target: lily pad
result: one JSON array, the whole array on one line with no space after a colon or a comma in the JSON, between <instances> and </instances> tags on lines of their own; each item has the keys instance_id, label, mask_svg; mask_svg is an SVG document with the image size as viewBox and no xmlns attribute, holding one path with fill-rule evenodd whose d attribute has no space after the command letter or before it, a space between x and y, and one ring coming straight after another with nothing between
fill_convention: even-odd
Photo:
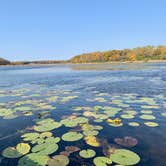
<instances>
[{"instance_id":1,"label":"lily pad","mask_svg":"<svg viewBox=\"0 0 166 166\"><path fill-rule=\"evenodd\" d=\"M34 140L38 138L40 134L38 133L27 133L21 136L22 137L24 141L30 141Z\"/></svg>"},{"instance_id":2,"label":"lily pad","mask_svg":"<svg viewBox=\"0 0 166 166\"><path fill-rule=\"evenodd\" d=\"M93 162L95 165L96 166L107 166L107 164L112 164L112 160L110 158L104 157L97 157L95 158L94 158Z\"/></svg>"},{"instance_id":3,"label":"lily pad","mask_svg":"<svg viewBox=\"0 0 166 166\"><path fill-rule=\"evenodd\" d=\"M36 153L32 153L30 154L29 154L20 159L18 163L18 166L44 166L46 165L49 158L47 157L49 156L41 155L40 155Z\"/></svg>"},{"instance_id":4,"label":"lily pad","mask_svg":"<svg viewBox=\"0 0 166 166\"><path fill-rule=\"evenodd\" d=\"M135 127L141 126L140 125L140 124L136 122L129 122L128 125Z\"/></svg>"},{"instance_id":5,"label":"lily pad","mask_svg":"<svg viewBox=\"0 0 166 166\"><path fill-rule=\"evenodd\" d=\"M145 122L144 124L149 127L155 127L159 126L158 123L154 122Z\"/></svg>"},{"instance_id":6,"label":"lily pad","mask_svg":"<svg viewBox=\"0 0 166 166\"><path fill-rule=\"evenodd\" d=\"M24 143L19 143L18 145L17 143L16 149L20 154L24 155L28 153L29 153L29 152L31 148L29 145L30 144Z\"/></svg>"},{"instance_id":7,"label":"lily pad","mask_svg":"<svg viewBox=\"0 0 166 166\"><path fill-rule=\"evenodd\" d=\"M110 156L111 160L116 163L119 164L127 166L134 165L138 163L139 163L140 159L140 157L135 153L129 150L123 149L119 149L115 151L115 153Z\"/></svg>"},{"instance_id":8,"label":"lily pad","mask_svg":"<svg viewBox=\"0 0 166 166\"><path fill-rule=\"evenodd\" d=\"M155 116L151 115L144 114L140 116L141 119L150 120L156 119L155 118Z\"/></svg>"},{"instance_id":9,"label":"lily pad","mask_svg":"<svg viewBox=\"0 0 166 166\"><path fill-rule=\"evenodd\" d=\"M53 121L54 122L49 122L43 123L40 125L34 127L34 130L37 131L41 132L50 131L54 129L59 128L61 125L61 123Z\"/></svg>"},{"instance_id":10,"label":"lily pad","mask_svg":"<svg viewBox=\"0 0 166 166\"><path fill-rule=\"evenodd\" d=\"M95 130L86 130L82 133L86 136L94 136L98 135L99 132Z\"/></svg>"},{"instance_id":11,"label":"lily pad","mask_svg":"<svg viewBox=\"0 0 166 166\"><path fill-rule=\"evenodd\" d=\"M44 132L40 134L40 138L48 138L52 136L53 134L50 132Z\"/></svg>"},{"instance_id":12,"label":"lily pad","mask_svg":"<svg viewBox=\"0 0 166 166\"><path fill-rule=\"evenodd\" d=\"M61 123L67 127L76 127L78 124L78 122L74 120L70 119L63 119L65 120L61 120Z\"/></svg>"},{"instance_id":13,"label":"lily pad","mask_svg":"<svg viewBox=\"0 0 166 166\"><path fill-rule=\"evenodd\" d=\"M122 118L127 119L133 119L135 117L133 115L129 114L125 114L121 115Z\"/></svg>"},{"instance_id":14,"label":"lily pad","mask_svg":"<svg viewBox=\"0 0 166 166\"><path fill-rule=\"evenodd\" d=\"M5 149L4 149L2 153L2 156L8 158L18 158L22 156L22 154L18 152L15 148L16 147L9 147Z\"/></svg>"},{"instance_id":15,"label":"lily pad","mask_svg":"<svg viewBox=\"0 0 166 166\"><path fill-rule=\"evenodd\" d=\"M166 112L160 114L164 117L166 117Z\"/></svg>"},{"instance_id":16,"label":"lily pad","mask_svg":"<svg viewBox=\"0 0 166 166\"><path fill-rule=\"evenodd\" d=\"M32 150L33 153L37 153L41 155L46 155L51 154L58 150L58 145L57 144L47 143L42 143L44 144L40 144L33 147Z\"/></svg>"},{"instance_id":17,"label":"lily pad","mask_svg":"<svg viewBox=\"0 0 166 166\"><path fill-rule=\"evenodd\" d=\"M65 150L70 153L76 152L80 150L80 148L75 146L67 146L66 145Z\"/></svg>"},{"instance_id":18,"label":"lily pad","mask_svg":"<svg viewBox=\"0 0 166 166\"><path fill-rule=\"evenodd\" d=\"M47 165L50 166L65 166L69 164L69 158L67 156L61 155L57 155L55 156L51 159L48 160Z\"/></svg>"},{"instance_id":19,"label":"lily pad","mask_svg":"<svg viewBox=\"0 0 166 166\"><path fill-rule=\"evenodd\" d=\"M91 149L86 149L88 150L83 150L79 152L79 155L84 158L91 158L95 156L96 154L96 152L95 151Z\"/></svg>"},{"instance_id":20,"label":"lily pad","mask_svg":"<svg viewBox=\"0 0 166 166\"><path fill-rule=\"evenodd\" d=\"M62 135L62 140L67 141L77 141L81 139L82 139L83 135L81 133L75 132L69 132Z\"/></svg>"},{"instance_id":21,"label":"lily pad","mask_svg":"<svg viewBox=\"0 0 166 166\"><path fill-rule=\"evenodd\" d=\"M21 144L17 144L16 148L14 147L9 147L3 150L2 155L3 156L7 158L18 158L28 153L29 153L30 149L30 148L29 144L25 143L19 143Z\"/></svg>"},{"instance_id":22,"label":"lily pad","mask_svg":"<svg viewBox=\"0 0 166 166\"><path fill-rule=\"evenodd\" d=\"M154 113L150 110L141 110L141 113L146 114L151 114Z\"/></svg>"},{"instance_id":23,"label":"lily pad","mask_svg":"<svg viewBox=\"0 0 166 166\"><path fill-rule=\"evenodd\" d=\"M87 144L92 146L97 147L101 146L100 142L99 141L95 136L87 136L86 135L85 140Z\"/></svg>"},{"instance_id":24,"label":"lily pad","mask_svg":"<svg viewBox=\"0 0 166 166\"><path fill-rule=\"evenodd\" d=\"M127 147L135 147L133 146L137 145L138 142L137 139L129 136L125 136L124 138L115 138L114 141L119 145L121 145Z\"/></svg>"},{"instance_id":25,"label":"lily pad","mask_svg":"<svg viewBox=\"0 0 166 166\"><path fill-rule=\"evenodd\" d=\"M60 137L50 137L44 140L46 141L44 142L49 143L53 143L51 144L58 143L60 141Z\"/></svg>"}]
</instances>

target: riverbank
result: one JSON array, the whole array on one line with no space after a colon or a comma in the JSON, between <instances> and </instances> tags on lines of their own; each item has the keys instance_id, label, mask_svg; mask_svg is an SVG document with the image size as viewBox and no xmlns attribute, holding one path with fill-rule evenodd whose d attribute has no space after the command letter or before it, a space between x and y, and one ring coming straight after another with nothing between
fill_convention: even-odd
<instances>
[{"instance_id":1,"label":"riverbank","mask_svg":"<svg viewBox=\"0 0 166 166\"><path fill-rule=\"evenodd\" d=\"M166 62L166 60L150 60L148 61L120 61L104 62L97 62L77 63L66 62L65 64L65 62L61 63L54 63L48 64L50 63L46 64L48 63L43 64L41 63L42 64L37 63L21 64L14 64L0 65L1 66L37 66L35 65L40 66L46 66L61 65L65 65L63 64L68 65L76 65L74 64L78 65L81 64L79 65L90 64L119 64L134 63L132 64L137 63L162 63Z\"/></svg>"}]
</instances>

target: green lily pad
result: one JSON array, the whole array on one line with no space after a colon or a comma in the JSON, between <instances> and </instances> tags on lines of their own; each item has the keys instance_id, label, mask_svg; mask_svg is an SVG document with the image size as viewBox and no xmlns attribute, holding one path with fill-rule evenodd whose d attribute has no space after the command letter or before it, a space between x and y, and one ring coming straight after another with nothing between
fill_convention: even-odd
<instances>
[{"instance_id":1,"label":"green lily pad","mask_svg":"<svg viewBox=\"0 0 166 166\"><path fill-rule=\"evenodd\" d=\"M119 127L123 126L123 123L115 124L111 123L113 124L109 123L109 125L115 127Z\"/></svg>"},{"instance_id":2,"label":"green lily pad","mask_svg":"<svg viewBox=\"0 0 166 166\"><path fill-rule=\"evenodd\" d=\"M9 147L5 149L4 149L2 153L2 156L8 158L18 158L22 156L22 154L18 152L15 148L16 147Z\"/></svg>"},{"instance_id":3,"label":"green lily pad","mask_svg":"<svg viewBox=\"0 0 166 166\"><path fill-rule=\"evenodd\" d=\"M45 142L48 143L53 143L51 144L58 143L60 141L60 137L50 137L46 139Z\"/></svg>"},{"instance_id":4,"label":"green lily pad","mask_svg":"<svg viewBox=\"0 0 166 166\"><path fill-rule=\"evenodd\" d=\"M50 118L48 118L46 119L37 121L36 123L39 125L45 124L46 123L50 123L54 122L54 120Z\"/></svg>"},{"instance_id":5,"label":"green lily pad","mask_svg":"<svg viewBox=\"0 0 166 166\"><path fill-rule=\"evenodd\" d=\"M95 136L99 134L99 132L95 130L87 130L83 131L83 134L86 136Z\"/></svg>"},{"instance_id":6,"label":"green lily pad","mask_svg":"<svg viewBox=\"0 0 166 166\"><path fill-rule=\"evenodd\" d=\"M61 120L61 123L67 127L76 127L78 124L78 122L73 119L63 119L65 120Z\"/></svg>"},{"instance_id":7,"label":"green lily pad","mask_svg":"<svg viewBox=\"0 0 166 166\"><path fill-rule=\"evenodd\" d=\"M160 107L156 105L143 105L145 106L141 106L141 108L146 109L158 109Z\"/></svg>"},{"instance_id":8,"label":"green lily pad","mask_svg":"<svg viewBox=\"0 0 166 166\"><path fill-rule=\"evenodd\" d=\"M145 122L144 124L149 127L155 127L159 126L158 123L154 122Z\"/></svg>"},{"instance_id":9,"label":"green lily pad","mask_svg":"<svg viewBox=\"0 0 166 166\"><path fill-rule=\"evenodd\" d=\"M69 132L62 135L62 140L67 141L77 141L81 139L82 139L83 135L81 133L73 132Z\"/></svg>"},{"instance_id":10,"label":"green lily pad","mask_svg":"<svg viewBox=\"0 0 166 166\"><path fill-rule=\"evenodd\" d=\"M3 119L14 119L18 117L18 115L10 114L5 116L4 115Z\"/></svg>"},{"instance_id":11,"label":"green lily pad","mask_svg":"<svg viewBox=\"0 0 166 166\"><path fill-rule=\"evenodd\" d=\"M141 113L146 114L151 114L154 113L150 110L141 110Z\"/></svg>"},{"instance_id":12,"label":"green lily pad","mask_svg":"<svg viewBox=\"0 0 166 166\"><path fill-rule=\"evenodd\" d=\"M42 143L44 144L40 144L33 147L32 150L33 153L37 153L41 155L46 155L51 154L58 150L58 145L57 144L49 143Z\"/></svg>"},{"instance_id":13,"label":"green lily pad","mask_svg":"<svg viewBox=\"0 0 166 166\"><path fill-rule=\"evenodd\" d=\"M166 112L160 114L164 117L166 117Z\"/></svg>"},{"instance_id":14,"label":"green lily pad","mask_svg":"<svg viewBox=\"0 0 166 166\"><path fill-rule=\"evenodd\" d=\"M122 118L127 119L133 119L135 117L132 115L128 114L125 114L121 115Z\"/></svg>"},{"instance_id":15,"label":"green lily pad","mask_svg":"<svg viewBox=\"0 0 166 166\"><path fill-rule=\"evenodd\" d=\"M137 111L131 110L128 110L124 111L124 113L132 115L136 115L137 113Z\"/></svg>"},{"instance_id":16,"label":"green lily pad","mask_svg":"<svg viewBox=\"0 0 166 166\"><path fill-rule=\"evenodd\" d=\"M110 156L111 160L116 163L119 164L127 166L133 165L137 164L140 160L140 157L135 153L129 150L123 149L119 149L115 151L115 153Z\"/></svg>"},{"instance_id":17,"label":"green lily pad","mask_svg":"<svg viewBox=\"0 0 166 166\"><path fill-rule=\"evenodd\" d=\"M14 112L16 112L10 109L2 108L0 110L0 116L6 116L12 114Z\"/></svg>"},{"instance_id":18,"label":"green lily pad","mask_svg":"<svg viewBox=\"0 0 166 166\"><path fill-rule=\"evenodd\" d=\"M96 166L107 166L107 164L112 164L112 160L110 158L104 157L97 157L95 158L94 158L93 162L95 165Z\"/></svg>"},{"instance_id":19,"label":"green lily pad","mask_svg":"<svg viewBox=\"0 0 166 166\"><path fill-rule=\"evenodd\" d=\"M84 117L78 117L75 119L73 120L80 124L81 123L87 123L88 121L88 119Z\"/></svg>"},{"instance_id":20,"label":"green lily pad","mask_svg":"<svg viewBox=\"0 0 166 166\"><path fill-rule=\"evenodd\" d=\"M27 133L21 136L22 137L24 141L31 141L36 139L41 135L38 133Z\"/></svg>"},{"instance_id":21,"label":"green lily pad","mask_svg":"<svg viewBox=\"0 0 166 166\"><path fill-rule=\"evenodd\" d=\"M136 122L129 122L128 125L135 127L141 126L140 125L140 124Z\"/></svg>"},{"instance_id":22,"label":"green lily pad","mask_svg":"<svg viewBox=\"0 0 166 166\"><path fill-rule=\"evenodd\" d=\"M40 155L36 153L33 153L29 154L21 158L18 163L18 166L46 166L48 159L49 159L48 156L42 155Z\"/></svg>"},{"instance_id":23,"label":"green lily pad","mask_svg":"<svg viewBox=\"0 0 166 166\"><path fill-rule=\"evenodd\" d=\"M88 150L83 150L79 152L79 155L84 158L91 158L95 156L96 154L96 152L95 151L91 149L86 149Z\"/></svg>"},{"instance_id":24,"label":"green lily pad","mask_svg":"<svg viewBox=\"0 0 166 166\"><path fill-rule=\"evenodd\" d=\"M40 138L48 138L52 136L53 134L50 132L44 132L40 134Z\"/></svg>"},{"instance_id":25,"label":"green lily pad","mask_svg":"<svg viewBox=\"0 0 166 166\"><path fill-rule=\"evenodd\" d=\"M94 122L100 123L104 121L101 119L96 119L95 118Z\"/></svg>"},{"instance_id":26,"label":"green lily pad","mask_svg":"<svg viewBox=\"0 0 166 166\"><path fill-rule=\"evenodd\" d=\"M30 149L30 148L29 144L25 143L19 143L21 144L17 144L16 148L14 147L9 147L3 150L2 155L3 156L7 158L18 158L28 153L29 153Z\"/></svg>"},{"instance_id":27,"label":"green lily pad","mask_svg":"<svg viewBox=\"0 0 166 166\"><path fill-rule=\"evenodd\" d=\"M156 119L155 118L155 116L151 115L144 114L140 116L141 119L150 120Z\"/></svg>"},{"instance_id":28,"label":"green lily pad","mask_svg":"<svg viewBox=\"0 0 166 166\"><path fill-rule=\"evenodd\" d=\"M55 156L51 159L48 160L47 165L50 166L65 166L69 164L69 158L67 156L61 155L57 155Z\"/></svg>"},{"instance_id":29,"label":"green lily pad","mask_svg":"<svg viewBox=\"0 0 166 166\"><path fill-rule=\"evenodd\" d=\"M59 128L61 125L61 123L53 121L54 122L49 122L43 123L40 125L34 127L34 130L37 131L41 132L50 131L54 129Z\"/></svg>"},{"instance_id":30,"label":"green lily pad","mask_svg":"<svg viewBox=\"0 0 166 166\"><path fill-rule=\"evenodd\" d=\"M31 141L32 144L41 144L45 142L46 141L42 138L38 138L36 139Z\"/></svg>"}]
</instances>

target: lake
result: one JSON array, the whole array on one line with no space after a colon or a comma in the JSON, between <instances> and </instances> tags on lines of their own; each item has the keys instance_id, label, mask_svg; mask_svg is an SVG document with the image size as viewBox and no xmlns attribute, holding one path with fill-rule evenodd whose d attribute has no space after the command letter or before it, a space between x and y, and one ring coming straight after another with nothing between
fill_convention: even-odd
<instances>
[{"instance_id":1,"label":"lake","mask_svg":"<svg viewBox=\"0 0 166 166\"><path fill-rule=\"evenodd\" d=\"M0 166L36 166L42 166L46 165L53 166L90 166L95 165L99 166L114 165L161 166L166 166L166 63L119 63L115 64L91 64L34 66L0 66L0 132Z\"/></svg>"}]
</instances>

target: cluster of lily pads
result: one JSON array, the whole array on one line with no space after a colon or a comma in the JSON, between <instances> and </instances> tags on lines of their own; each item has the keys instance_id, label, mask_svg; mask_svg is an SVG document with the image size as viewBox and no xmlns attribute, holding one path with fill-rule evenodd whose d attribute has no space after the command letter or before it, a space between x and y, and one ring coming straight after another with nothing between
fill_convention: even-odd
<instances>
[{"instance_id":1,"label":"cluster of lily pads","mask_svg":"<svg viewBox=\"0 0 166 166\"><path fill-rule=\"evenodd\" d=\"M155 121L158 117L156 114L156 110L165 106L160 103L159 104L157 99L164 100L164 96L142 97L138 97L137 94L112 95L107 93L101 93L94 91L93 98L85 98L87 105L82 106L75 106L69 108L70 114L59 118L61 120L55 120L51 115L52 112L56 111L56 104L62 105L71 101L77 101L79 98L80 92L64 91L43 91L43 93L37 91L33 94L28 95L31 90L21 89L23 90L4 91L0 91L0 97L10 96L12 100L6 103L0 103L0 116L4 119L13 119L20 116L31 116L36 113L39 114L40 118L36 120L34 126L32 126L30 132L29 130L20 136L22 142L12 147L6 147L2 152L2 156L9 159L18 158L18 166L61 166L65 166L71 163L70 157L72 153L76 158L87 159L91 159L96 166L105 166L113 164L128 166L135 165L140 162L140 156L134 151L130 149L138 144L138 140L130 136L125 136L121 138L115 138L112 144L108 143L110 140L103 140L100 135L100 131L104 130L104 125L110 128L110 135L112 127L122 127L127 124L131 127L139 127L140 125L144 125L148 127L157 127L160 125ZM102 148L103 152L103 155L99 155L95 149L96 148ZM166 112L161 112L158 116L166 117ZM62 147L66 143L72 144L70 146ZM57 132L65 128L64 133ZM136 104L138 109L134 109ZM81 146L78 146L77 142L79 142ZM81 144L85 145L83 149ZM47 117L48 114L51 118Z\"/></svg>"}]
</instances>

